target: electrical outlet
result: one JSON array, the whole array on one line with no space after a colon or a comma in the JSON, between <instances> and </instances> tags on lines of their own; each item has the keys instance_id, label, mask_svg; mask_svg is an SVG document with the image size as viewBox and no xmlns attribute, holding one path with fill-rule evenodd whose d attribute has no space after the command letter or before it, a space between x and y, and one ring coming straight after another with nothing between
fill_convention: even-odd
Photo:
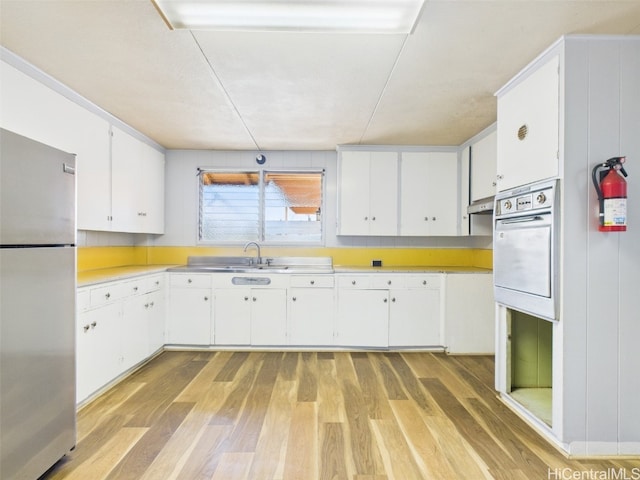
<instances>
[{"instance_id":1,"label":"electrical outlet","mask_svg":"<svg viewBox=\"0 0 640 480\"><path fill-rule=\"evenodd\" d=\"M371 265L373 267L382 267L382 260L372 260Z\"/></svg>"}]
</instances>

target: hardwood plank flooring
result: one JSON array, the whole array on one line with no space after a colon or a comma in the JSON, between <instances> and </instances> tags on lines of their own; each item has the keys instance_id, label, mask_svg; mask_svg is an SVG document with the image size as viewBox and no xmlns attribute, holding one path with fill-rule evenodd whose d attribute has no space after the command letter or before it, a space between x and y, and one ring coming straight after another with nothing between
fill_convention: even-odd
<instances>
[{"instance_id":1,"label":"hardwood plank flooring","mask_svg":"<svg viewBox=\"0 0 640 480\"><path fill-rule=\"evenodd\" d=\"M542 480L570 474L572 478L592 478L600 472L640 473L640 459L566 459L498 399L493 388L493 357L483 356L454 356L424 352L219 352L165 352L85 407L78 413L78 443L76 449L54 466L42 479L245 480L437 480L477 479Z\"/></svg>"}]
</instances>

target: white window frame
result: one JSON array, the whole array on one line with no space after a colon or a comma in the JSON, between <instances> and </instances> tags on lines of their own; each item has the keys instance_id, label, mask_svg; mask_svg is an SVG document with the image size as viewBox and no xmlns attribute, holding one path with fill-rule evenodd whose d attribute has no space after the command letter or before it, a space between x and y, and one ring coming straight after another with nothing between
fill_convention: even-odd
<instances>
[{"instance_id":1,"label":"white window frame","mask_svg":"<svg viewBox=\"0 0 640 480\"><path fill-rule=\"evenodd\" d=\"M258 168L232 168L198 167L197 183L196 183L198 203L197 207L196 238L197 245L204 246L232 246L243 245L252 240L262 245L283 246L324 246L326 235L325 209L326 197L326 170L322 168ZM201 234L202 210L201 173L256 173L259 177L259 219L258 238L243 240L210 240L202 239ZM305 242L296 241L288 242L278 242L265 240L265 191L264 178L266 173L290 173L294 174L317 173L322 175L320 211L321 211L320 225L321 231L320 240Z\"/></svg>"}]
</instances>

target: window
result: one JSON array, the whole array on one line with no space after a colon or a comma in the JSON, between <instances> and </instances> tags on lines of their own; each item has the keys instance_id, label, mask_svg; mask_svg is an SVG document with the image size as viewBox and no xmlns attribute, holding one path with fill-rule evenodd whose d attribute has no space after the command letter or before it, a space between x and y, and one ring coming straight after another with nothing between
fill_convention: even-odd
<instances>
[{"instance_id":1,"label":"window","mask_svg":"<svg viewBox=\"0 0 640 480\"><path fill-rule=\"evenodd\" d=\"M321 209L323 197L323 171L216 171L200 170L199 243L235 243L255 241L277 244L295 243L318 244L322 243L322 232Z\"/></svg>"}]
</instances>

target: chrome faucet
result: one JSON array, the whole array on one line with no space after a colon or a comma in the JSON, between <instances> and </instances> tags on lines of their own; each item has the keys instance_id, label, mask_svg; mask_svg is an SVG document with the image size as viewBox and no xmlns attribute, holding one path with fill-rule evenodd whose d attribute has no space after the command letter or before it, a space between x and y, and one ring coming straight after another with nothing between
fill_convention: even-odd
<instances>
[{"instance_id":1,"label":"chrome faucet","mask_svg":"<svg viewBox=\"0 0 640 480\"><path fill-rule=\"evenodd\" d=\"M258 265L262 263L261 252L259 244L257 242L251 241L246 244L243 251L246 252L248 247L252 245L256 246L257 251L257 255L256 262Z\"/></svg>"}]
</instances>

